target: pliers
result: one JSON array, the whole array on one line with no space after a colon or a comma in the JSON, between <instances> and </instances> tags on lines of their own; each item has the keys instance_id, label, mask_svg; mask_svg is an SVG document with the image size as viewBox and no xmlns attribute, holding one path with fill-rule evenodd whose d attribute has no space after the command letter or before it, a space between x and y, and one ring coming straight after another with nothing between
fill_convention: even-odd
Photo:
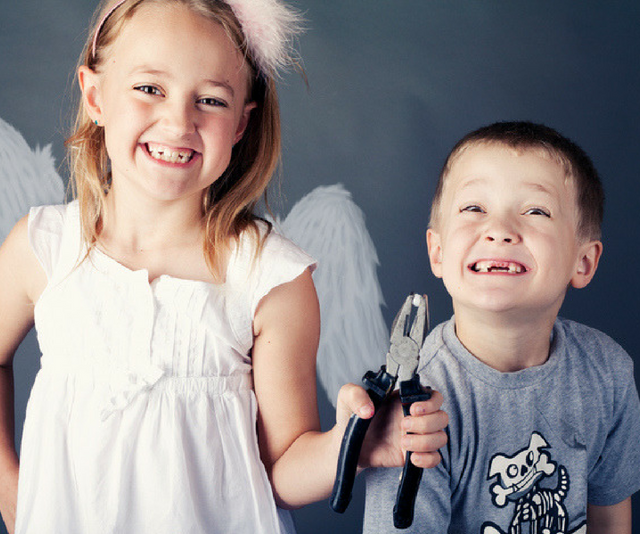
<instances>
[{"instance_id":1,"label":"pliers","mask_svg":"<svg viewBox=\"0 0 640 534\"><path fill-rule=\"evenodd\" d=\"M431 399L431 388L422 388L417 372L419 353L428 330L428 314L426 298L412 293L406 299L402 307L396 316L391 329L390 346L386 359L386 365L382 365L378 372L368 371L363 378L363 382L377 412L382 403L392 394L398 380L400 398L405 416L409 415L411 405L415 402ZM354 414L350 418L342 441L336 476L330 503L333 510L340 513L345 511L350 501L359 457L364 438L372 419L362 419ZM394 526L399 529L407 528L412 524L415 500L423 470L410 463L411 451L407 453L393 512Z\"/></svg>"}]
</instances>

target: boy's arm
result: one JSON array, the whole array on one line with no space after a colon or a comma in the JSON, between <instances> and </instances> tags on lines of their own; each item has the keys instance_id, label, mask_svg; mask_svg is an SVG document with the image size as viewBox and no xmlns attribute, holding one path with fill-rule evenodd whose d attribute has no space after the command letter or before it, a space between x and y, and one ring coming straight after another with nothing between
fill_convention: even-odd
<instances>
[{"instance_id":1,"label":"boy's arm","mask_svg":"<svg viewBox=\"0 0 640 534\"><path fill-rule=\"evenodd\" d=\"M631 497L617 504L608 506L598 506L589 504L587 514L587 530L589 534L631 534L632 522L632 516Z\"/></svg>"},{"instance_id":2,"label":"boy's arm","mask_svg":"<svg viewBox=\"0 0 640 534\"><path fill-rule=\"evenodd\" d=\"M25 216L15 227L0 248L0 512L9 532L13 532L14 525L18 475L18 459L14 442L14 409L12 360L16 349L33 325L33 304L36 291L46 285L46 277L29 246L27 232L27 219Z\"/></svg>"}]
</instances>

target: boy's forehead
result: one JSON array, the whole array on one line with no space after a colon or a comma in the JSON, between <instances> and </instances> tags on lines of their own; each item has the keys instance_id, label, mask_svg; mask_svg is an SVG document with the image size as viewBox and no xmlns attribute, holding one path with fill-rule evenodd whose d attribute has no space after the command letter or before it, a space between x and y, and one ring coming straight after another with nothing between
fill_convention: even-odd
<instances>
[{"instance_id":1,"label":"boy's forehead","mask_svg":"<svg viewBox=\"0 0 640 534\"><path fill-rule=\"evenodd\" d=\"M492 172L505 171L511 171L518 176L528 176L533 187L538 182L555 182L560 187L570 187L573 180L566 163L560 156L542 147L532 146L521 146L515 147L495 141L470 143L462 147L452 155L449 161L445 175L445 190L454 180L458 186L477 183L492 176Z\"/></svg>"}]
</instances>

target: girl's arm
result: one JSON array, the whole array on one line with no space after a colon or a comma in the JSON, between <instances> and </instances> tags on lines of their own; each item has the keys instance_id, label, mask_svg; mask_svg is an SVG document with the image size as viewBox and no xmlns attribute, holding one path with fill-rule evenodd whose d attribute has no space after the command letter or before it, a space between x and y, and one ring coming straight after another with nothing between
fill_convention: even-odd
<instances>
[{"instance_id":1,"label":"girl's arm","mask_svg":"<svg viewBox=\"0 0 640 534\"><path fill-rule=\"evenodd\" d=\"M587 532L590 534L631 534L632 530L632 512L631 497L615 505L607 506L598 506L589 504L587 512Z\"/></svg>"},{"instance_id":2,"label":"girl's arm","mask_svg":"<svg viewBox=\"0 0 640 534\"><path fill-rule=\"evenodd\" d=\"M258 403L258 427L261 456L270 478L278 504L283 507L294 508L325 498L330 494L333 485L342 435L352 412L366 418L373 416L373 405L363 388L353 385L343 386L338 397L336 425L328 432L321 432L316 398L316 356L320 327L319 305L310 273L306 271L300 277L271 291L259 304L254 321L255 342L253 352L254 385ZM435 466L439 460L437 449L446 444L446 436L442 430L447 423L446 415L439 410L443 398L437 393L430 401L414 404L409 422L414 424L410 431L423 434L409 437L410 443L402 443L402 426L404 422L398 402L376 417L367 435L361 456L361 466L401 466L404 462L403 446L421 452L413 455L414 462L426 467Z\"/></svg>"},{"instance_id":3,"label":"girl's arm","mask_svg":"<svg viewBox=\"0 0 640 534\"><path fill-rule=\"evenodd\" d=\"M33 304L35 296L46 285L46 277L28 244L27 229L27 219L25 216L14 228L0 248L0 512L9 532L12 533L14 528L18 477L18 458L14 443L14 409L12 360L17 347L33 325Z\"/></svg>"}]
</instances>

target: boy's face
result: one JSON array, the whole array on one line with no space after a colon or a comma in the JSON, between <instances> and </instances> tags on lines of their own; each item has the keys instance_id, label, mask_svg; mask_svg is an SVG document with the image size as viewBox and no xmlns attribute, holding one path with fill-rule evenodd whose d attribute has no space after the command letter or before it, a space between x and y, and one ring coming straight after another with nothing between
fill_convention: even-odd
<instances>
[{"instance_id":1,"label":"boy's face","mask_svg":"<svg viewBox=\"0 0 640 534\"><path fill-rule=\"evenodd\" d=\"M579 220L574 180L566 177L561 165L537 150L514 150L498 143L471 145L455 159L446 180L440 207L440 215L434 227L427 232L430 262L435 275L442 278L453 301L456 316L469 312L548 314L550 319L557 314L569 284L584 287L594 275L601 250L600 242L582 242L577 234Z\"/></svg>"}]
</instances>

